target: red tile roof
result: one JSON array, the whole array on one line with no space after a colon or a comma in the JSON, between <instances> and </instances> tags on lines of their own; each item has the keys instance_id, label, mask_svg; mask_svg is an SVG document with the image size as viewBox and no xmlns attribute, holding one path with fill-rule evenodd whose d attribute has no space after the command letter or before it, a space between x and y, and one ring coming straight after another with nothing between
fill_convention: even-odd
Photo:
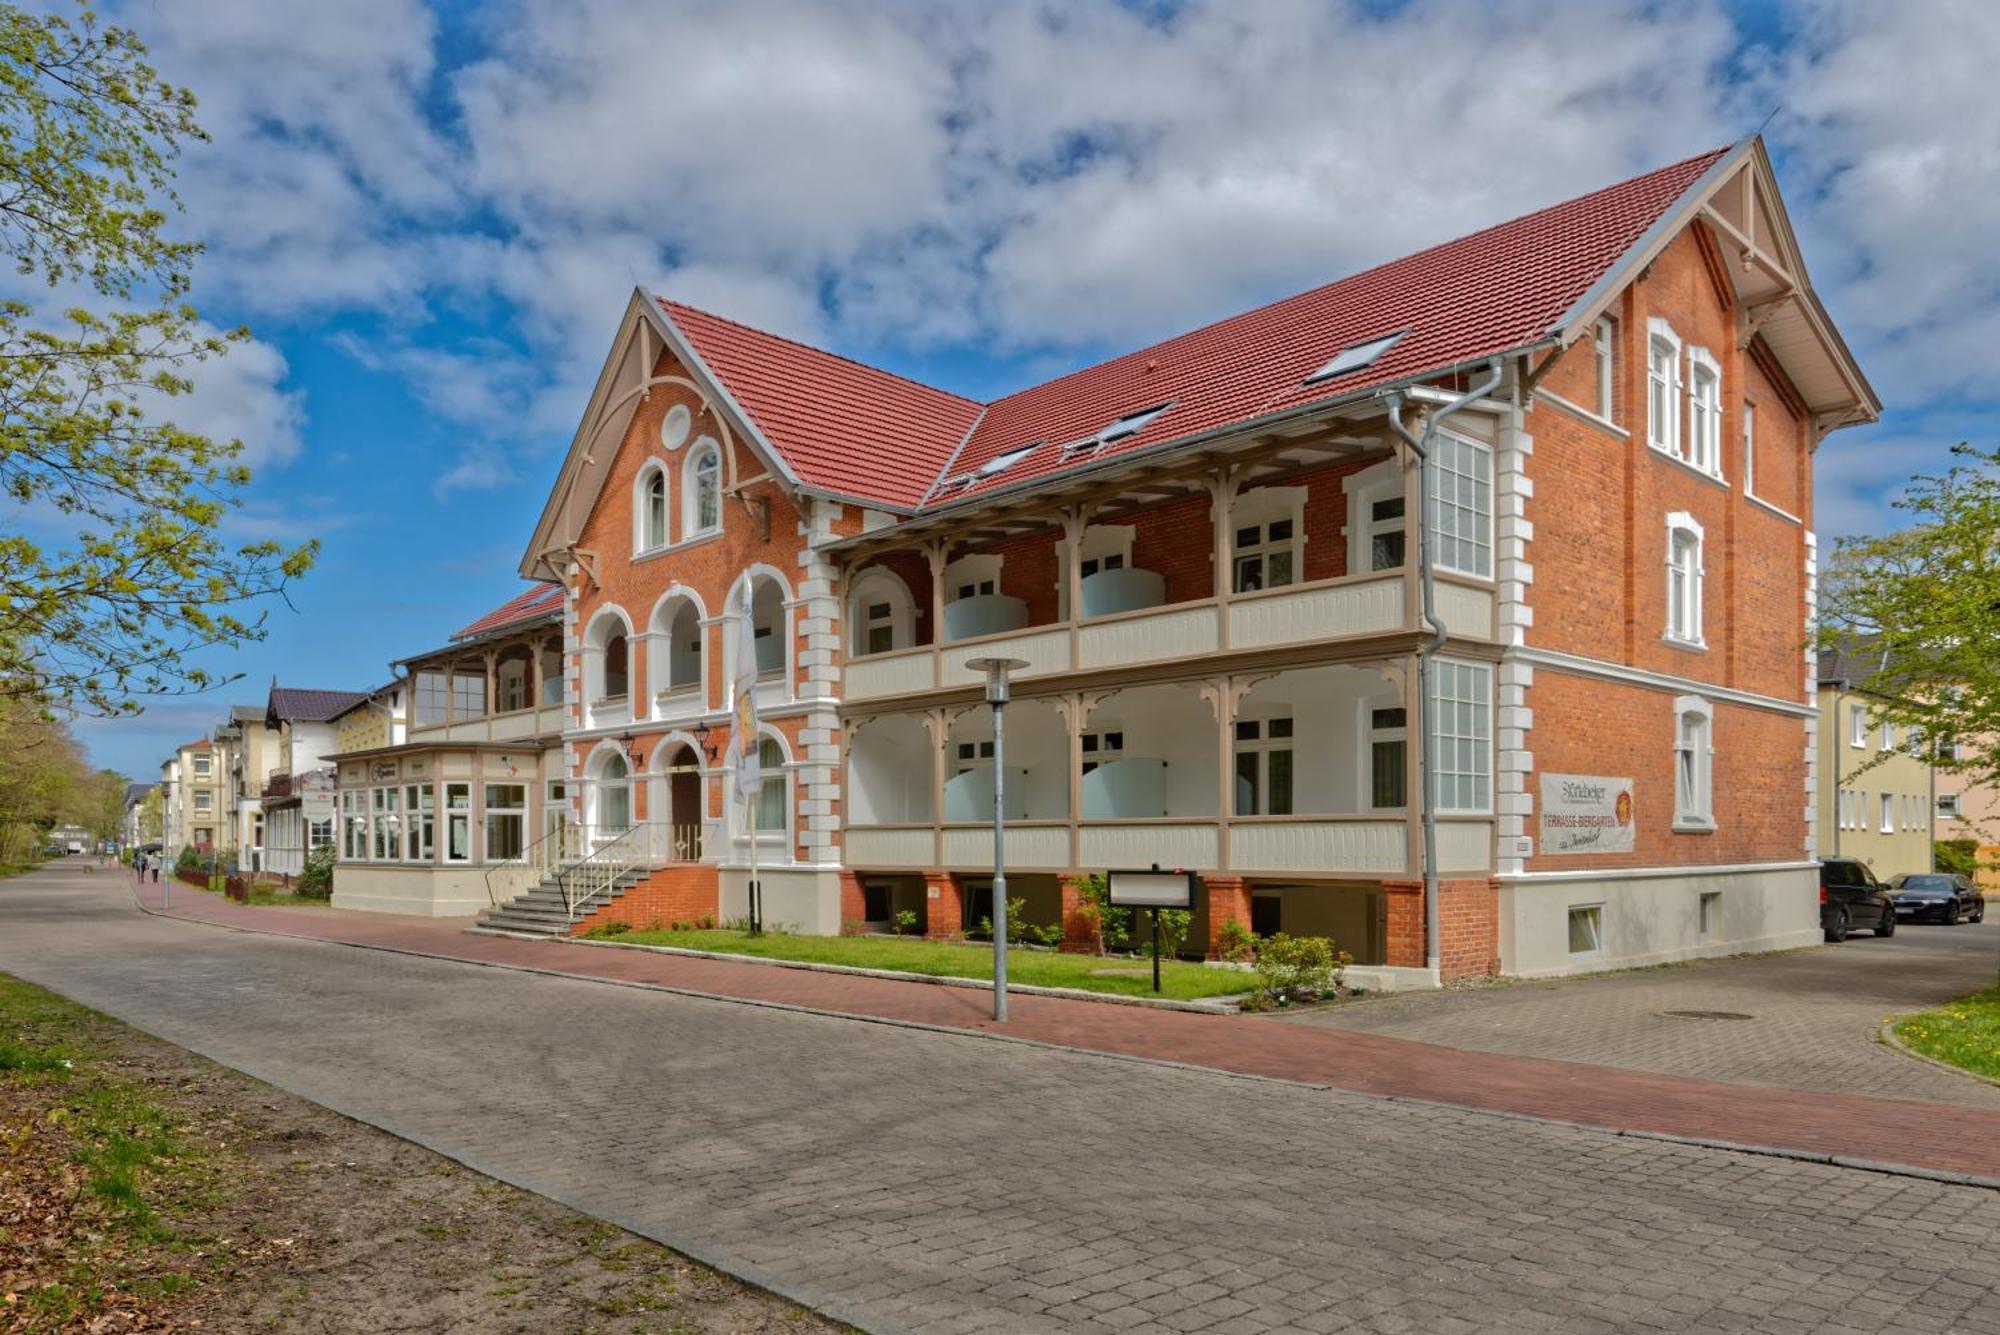
<instances>
[{"instance_id":1,"label":"red tile roof","mask_svg":"<svg viewBox=\"0 0 2000 1335\"><path fill-rule=\"evenodd\" d=\"M967 492L953 491L931 505L1323 400L1533 345L1727 152L1724 147L1000 398L987 406L663 299L660 305L723 385L807 485L914 509L945 471L960 477L993 458L1042 441L1032 454ZM1121 416L1169 401L1174 405L1136 434L1065 463L1060 446L1093 435ZM1342 349L1401 330L1409 332L1371 366L1315 384L1304 380Z\"/></svg>"},{"instance_id":2,"label":"red tile roof","mask_svg":"<svg viewBox=\"0 0 2000 1335\"><path fill-rule=\"evenodd\" d=\"M980 403L663 298L659 304L736 401L804 483L836 493L914 508L980 415Z\"/></svg>"},{"instance_id":3,"label":"red tile roof","mask_svg":"<svg viewBox=\"0 0 2000 1335\"><path fill-rule=\"evenodd\" d=\"M560 613L564 597L562 586L553 584L539 582L450 636L453 643Z\"/></svg>"}]
</instances>

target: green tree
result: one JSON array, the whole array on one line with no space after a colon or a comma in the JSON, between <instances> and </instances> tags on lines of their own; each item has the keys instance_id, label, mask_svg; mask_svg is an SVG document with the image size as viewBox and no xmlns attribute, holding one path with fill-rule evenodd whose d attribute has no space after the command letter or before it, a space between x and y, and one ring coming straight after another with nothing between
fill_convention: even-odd
<instances>
[{"instance_id":1,"label":"green tree","mask_svg":"<svg viewBox=\"0 0 2000 1335\"><path fill-rule=\"evenodd\" d=\"M208 333L187 297L197 245L171 237L172 164L184 142L203 139L191 94L164 81L145 62L145 47L131 30L102 23L86 2L70 19L0 4L0 250L29 285L46 284L56 310L17 300L0 301L0 489L60 537L40 543L17 531L0 536L0 696L49 701L100 714L138 712L135 696L185 694L226 680L192 661L199 651L263 638L263 615L254 608L309 568L318 544L227 543L220 528L249 478L238 441L216 442L149 415L152 407L190 390L192 369L247 335Z\"/></svg>"},{"instance_id":2,"label":"green tree","mask_svg":"<svg viewBox=\"0 0 2000 1335\"><path fill-rule=\"evenodd\" d=\"M1821 643L1850 650L1866 643L1870 677L1852 686L1871 695L1871 715L1938 742L1937 764L1983 785L2000 784L2000 589L2000 454L1961 443L1953 448L1954 463L1942 476L1918 475L1895 506L1915 519L1909 527L1882 536L1840 540L1820 592Z\"/></svg>"}]
</instances>

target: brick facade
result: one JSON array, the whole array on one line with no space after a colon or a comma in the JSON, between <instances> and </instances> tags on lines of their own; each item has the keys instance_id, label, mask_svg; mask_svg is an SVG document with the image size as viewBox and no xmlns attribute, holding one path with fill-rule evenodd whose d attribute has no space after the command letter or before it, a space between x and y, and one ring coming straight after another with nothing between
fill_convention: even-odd
<instances>
[{"instance_id":1,"label":"brick facade","mask_svg":"<svg viewBox=\"0 0 2000 1335\"><path fill-rule=\"evenodd\" d=\"M672 865L656 871L616 899L583 916L572 928L572 933L579 935L609 923L620 922L637 929L654 929L680 923L716 922L719 918L718 876L715 867L702 865Z\"/></svg>"}]
</instances>

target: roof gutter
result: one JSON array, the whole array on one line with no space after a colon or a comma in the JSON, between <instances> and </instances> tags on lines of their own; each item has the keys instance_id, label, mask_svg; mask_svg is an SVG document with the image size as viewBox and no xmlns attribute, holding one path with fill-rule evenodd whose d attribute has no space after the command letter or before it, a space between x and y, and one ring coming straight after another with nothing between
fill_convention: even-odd
<instances>
[{"instance_id":1,"label":"roof gutter","mask_svg":"<svg viewBox=\"0 0 2000 1335\"><path fill-rule=\"evenodd\" d=\"M1435 753L1436 721L1430 684L1432 659L1448 640L1448 630L1436 611L1434 570L1429 531L1431 449L1442 421L1491 394L1503 380L1503 359L1497 356L1489 360L1487 377L1427 417L1421 438L1411 433L1401 419L1407 395L1399 388L1383 393L1389 426L1417 457L1420 512L1416 521L1423 618L1432 634L1418 650L1418 672L1423 860L1423 890L1426 932L1426 967L1442 983L1437 845Z\"/></svg>"}]
</instances>

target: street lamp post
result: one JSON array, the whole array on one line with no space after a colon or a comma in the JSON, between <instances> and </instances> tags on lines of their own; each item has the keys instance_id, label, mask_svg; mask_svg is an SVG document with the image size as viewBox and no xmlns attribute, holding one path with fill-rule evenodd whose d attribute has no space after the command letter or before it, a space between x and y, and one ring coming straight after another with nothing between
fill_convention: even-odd
<instances>
[{"instance_id":1,"label":"street lamp post","mask_svg":"<svg viewBox=\"0 0 2000 1335\"><path fill-rule=\"evenodd\" d=\"M1026 660L1002 657L971 659L967 667L986 673L986 698L992 710L994 730L994 873L992 883L993 910L994 982L993 1018L997 1023L1007 1020L1007 979L1008 907L1004 857L1005 789L1004 710L1009 698L1009 671L1029 666Z\"/></svg>"}]
</instances>

